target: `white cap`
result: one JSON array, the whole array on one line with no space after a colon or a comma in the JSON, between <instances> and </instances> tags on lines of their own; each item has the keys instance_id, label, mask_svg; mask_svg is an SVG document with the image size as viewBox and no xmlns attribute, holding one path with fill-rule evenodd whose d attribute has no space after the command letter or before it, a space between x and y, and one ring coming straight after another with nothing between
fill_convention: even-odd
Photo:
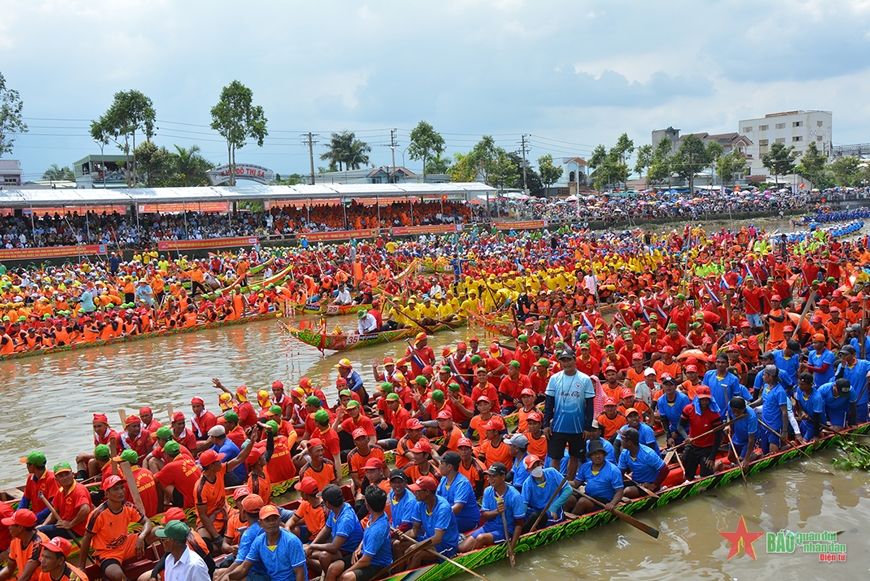
<instances>
[{"instance_id":1,"label":"white cap","mask_svg":"<svg viewBox=\"0 0 870 581\"><path fill-rule=\"evenodd\" d=\"M650 368L646 368L644 371L644 376L655 375L656 375L656 371L654 369Z\"/></svg>"},{"instance_id":2,"label":"white cap","mask_svg":"<svg viewBox=\"0 0 870 581\"><path fill-rule=\"evenodd\" d=\"M208 431L208 436L213 437L220 437L226 435L226 431L223 425L217 425L213 427Z\"/></svg>"}]
</instances>

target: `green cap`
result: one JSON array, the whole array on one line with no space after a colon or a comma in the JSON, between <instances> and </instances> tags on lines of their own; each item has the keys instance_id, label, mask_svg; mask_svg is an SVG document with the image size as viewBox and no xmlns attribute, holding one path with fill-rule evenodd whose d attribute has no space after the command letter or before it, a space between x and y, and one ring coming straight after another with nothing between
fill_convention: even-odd
<instances>
[{"instance_id":1,"label":"green cap","mask_svg":"<svg viewBox=\"0 0 870 581\"><path fill-rule=\"evenodd\" d=\"M164 447L164 452L168 455L174 457L180 453L180 444L173 440L166 443Z\"/></svg>"},{"instance_id":2,"label":"green cap","mask_svg":"<svg viewBox=\"0 0 870 581\"><path fill-rule=\"evenodd\" d=\"M519 369L521 366L520 362L515 360L513 360L509 362L509 366L514 368Z\"/></svg>"},{"instance_id":3,"label":"green cap","mask_svg":"<svg viewBox=\"0 0 870 581\"><path fill-rule=\"evenodd\" d=\"M347 389L339 391L339 395L341 396L352 397L352 393L351 390Z\"/></svg>"},{"instance_id":4,"label":"green cap","mask_svg":"<svg viewBox=\"0 0 870 581\"><path fill-rule=\"evenodd\" d=\"M278 433L278 424L273 420L269 420L266 424L270 430L273 435ZM319 410L315 415L315 420L320 421L317 414L323 413L326 417L327 422L329 418L328 413L323 410Z\"/></svg>"},{"instance_id":5,"label":"green cap","mask_svg":"<svg viewBox=\"0 0 870 581\"><path fill-rule=\"evenodd\" d=\"M563 341L556 341L555 346L556 347L563 347L565 346L565 342Z\"/></svg>"},{"instance_id":6,"label":"green cap","mask_svg":"<svg viewBox=\"0 0 870 581\"><path fill-rule=\"evenodd\" d=\"M589 334L587 333L582 333L579 338L581 342L582 341L587 341L589 338Z\"/></svg>"},{"instance_id":7,"label":"green cap","mask_svg":"<svg viewBox=\"0 0 870 581\"><path fill-rule=\"evenodd\" d=\"M670 323L667 328L668 328L668 330L674 329L678 329L678 325L674 323Z\"/></svg>"},{"instance_id":8,"label":"green cap","mask_svg":"<svg viewBox=\"0 0 870 581\"><path fill-rule=\"evenodd\" d=\"M104 460L110 458L110 449L106 444L101 444L96 446L94 450L94 454L97 459Z\"/></svg>"},{"instance_id":9,"label":"green cap","mask_svg":"<svg viewBox=\"0 0 870 581\"><path fill-rule=\"evenodd\" d=\"M62 472L67 472L65 471L73 472L70 464L66 462L62 462L54 465L53 471L56 475Z\"/></svg>"},{"instance_id":10,"label":"green cap","mask_svg":"<svg viewBox=\"0 0 870 581\"><path fill-rule=\"evenodd\" d=\"M394 393L388 393L386 397L387 401L400 401L400 398L398 394Z\"/></svg>"},{"instance_id":11,"label":"green cap","mask_svg":"<svg viewBox=\"0 0 870 581\"><path fill-rule=\"evenodd\" d=\"M32 451L25 459L26 463L35 466L42 468L46 465L47 461L46 456L40 451Z\"/></svg>"},{"instance_id":12,"label":"green cap","mask_svg":"<svg viewBox=\"0 0 870 581\"><path fill-rule=\"evenodd\" d=\"M460 390L460 385L457 383L450 383L448 387L450 392L459 392Z\"/></svg>"},{"instance_id":13,"label":"green cap","mask_svg":"<svg viewBox=\"0 0 870 581\"><path fill-rule=\"evenodd\" d=\"M329 413L325 410L321 409L314 414L314 418L317 423L323 424L328 423L329 419ZM277 429L277 423L276 426Z\"/></svg>"},{"instance_id":14,"label":"green cap","mask_svg":"<svg viewBox=\"0 0 870 581\"><path fill-rule=\"evenodd\" d=\"M537 364L541 366L548 367L550 366L550 361L546 358L540 358L537 362Z\"/></svg>"},{"instance_id":15,"label":"green cap","mask_svg":"<svg viewBox=\"0 0 870 581\"><path fill-rule=\"evenodd\" d=\"M446 365L440 368L440 371L443 372L451 373L452 371L451 367Z\"/></svg>"},{"instance_id":16,"label":"green cap","mask_svg":"<svg viewBox=\"0 0 870 581\"><path fill-rule=\"evenodd\" d=\"M281 416L283 413L281 406L277 405L273 405L269 408L269 412L273 414L274 415Z\"/></svg>"},{"instance_id":17,"label":"green cap","mask_svg":"<svg viewBox=\"0 0 870 581\"><path fill-rule=\"evenodd\" d=\"M635 320L632 324L632 326L636 328L641 326L642 324L640 320Z\"/></svg>"},{"instance_id":18,"label":"green cap","mask_svg":"<svg viewBox=\"0 0 870 581\"><path fill-rule=\"evenodd\" d=\"M384 382L380 385L380 389L386 393L388 393L392 391L393 387L391 382Z\"/></svg>"},{"instance_id":19,"label":"green cap","mask_svg":"<svg viewBox=\"0 0 870 581\"><path fill-rule=\"evenodd\" d=\"M606 351L615 351L615 347L612 345L607 345L605 348Z\"/></svg>"},{"instance_id":20,"label":"green cap","mask_svg":"<svg viewBox=\"0 0 870 581\"><path fill-rule=\"evenodd\" d=\"M682 293L678 293L676 297L678 299L684 300L686 298L684 294Z\"/></svg>"},{"instance_id":21,"label":"green cap","mask_svg":"<svg viewBox=\"0 0 870 581\"><path fill-rule=\"evenodd\" d=\"M307 397L305 401L306 405L317 406L315 407L320 407L321 403L320 399L316 396L312 395Z\"/></svg>"},{"instance_id":22,"label":"green cap","mask_svg":"<svg viewBox=\"0 0 870 581\"><path fill-rule=\"evenodd\" d=\"M346 408L348 409L355 408L359 408L360 404L357 400L353 399L347 403Z\"/></svg>"},{"instance_id":23,"label":"green cap","mask_svg":"<svg viewBox=\"0 0 870 581\"><path fill-rule=\"evenodd\" d=\"M623 335L623 339L628 340L632 340L634 339L632 335L629 333L627 333Z\"/></svg>"},{"instance_id":24,"label":"green cap","mask_svg":"<svg viewBox=\"0 0 870 581\"><path fill-rule=\"evenodd\" d=\"M224 414L224 418L226 422L234 423L238 423L239 418L237 413L233 411L229 411Z\"/></svg>"},{"instance_id":25,"label":"green cap","mask_svg":"<svg viewBox=\"0 0 870 581\"><path fill-rule=\"evenodd\" d=\"M470 359L472 365L477 365L482 359L480 356L475 354L471 357L471 361Z\"/></svg>"},{"instance_id":26,"label":"green cap","mask_svg":"<svg viewBox=\"0 0 870 581\"><path fill-rule=\"evenodd\" d=\"M137 452L131 449L127 449L122 452L120 456L121 460L129 463L132 465L138 463L139 457Z\"/></svg>"},{"instance_id":27,"label":"green cap","mask_svg":"<svg viewBox=\"0 0 870 581\"><path fill-rule=\"evenodd\" d=\"M172 433L170 428L165 426L161 426L156 432L156 437L163 440L170 440L172 437Z\"/></svg>"},{"instance_id":28,"label":"green cap","mask_svg":"<svg viewBox=\"0 0 870 581\"><path fill-rule=\"evenodd\" d=\"M190 531L188 525L181 521L171 521L163 528L155 529L154 535L160 538L166 538L177 541L185 541Z\"/></svg>"},{"instance_id":29,"label":"green cap","mask_svg":"<svg viewBox=\"0 0 870 581\"><path fill-rule=\"evenodd\" d=\"M526 334L522 334L517 337L518 341L522 342L526 342L528 341L528 337Z\"/></svg>"},{"instance_id":30,"label":"green cap","mask_svg":"<svg viewBox=\"0 0 870 581\"><path fill-rule=\"evenodd\" d=\"M438 401L444 401L445 396L443 391L439 390L434 390L432 393L432 399Z\"/></svg>"}]
</instances>

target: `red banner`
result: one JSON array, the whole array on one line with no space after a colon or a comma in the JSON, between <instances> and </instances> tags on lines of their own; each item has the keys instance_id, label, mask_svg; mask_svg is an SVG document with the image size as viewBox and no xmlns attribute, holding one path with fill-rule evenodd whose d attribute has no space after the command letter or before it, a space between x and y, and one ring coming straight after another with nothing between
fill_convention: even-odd
<instances>
[{"instance_id":1,"label":"red banner","mask_svg":"<svg viewBox=\"0 0 870 581\"><path fill-rule=\"evenodd\" d=\"M139 213L162 213L193 212L218 213L229 211L229 202L210 202L200 203L192 202L190 203L142 204L138 205L138 209Z\"/></svg>"},{"instance_id":2,"label":"red banner","mask_svg":"<svg viewBox=\"0 0 870 581\"><path fill-rule=\"evenodd\" d=\"M65 246L38 248L4 249L0 249L0 261L7 260L37 260L87 255L106 254L107 250L106 245L83 245L79 246Z\"/></svg>"},{"instance_id":3,"label":"red banner","mask_svg":"<svg viewBox=\"0 0 870 581\"><path fill-rule=\"evenodd\" d=\"M405 227L392 227L391 232L395 236L408 235L426 234L433 233L449 233L458 231L458 225L451 225L446 225L417 226Z\"/></svg>"},{"instance_id":4,"label":"red banner","mask_svg":"<svg viewBox=\"0 0 870 581\"><path fill-rule=\"evenodd\" d=\"M546 227L548 225L546 220L536 220L534 221L504 222L494 224L497 230L519 230L538 229Z\"/></svg>"},{"instance_id":5,"label":"red banner","mask_svg":"<svg viewBox=\"0 0 870 581\"><path fill-rule=\"evenodd\" d=\"M352 230L344 231L299 233L297 237L305 236L310 242L327 241L348 240L351 238L372 238L378 236L378 229L373 229Z\"/></svg>"},{"instance_id":6,"label":"red banner","mask_svg":"<svg viewBox=\"0 0 870 581\"><path fill-rule=\"evenodd\" d=\"M74 206L60 207L38 208L33 208L32 211L37 218L46 215L52 216L55 214L69 214L76 213L81 216L88 212L98 214L104 213L109 214L115 213L122 214L127 214L127 206L116 206L109 205L105 206ZM26 208L21 211L23 215L29 216L31 212L31 208Z\"/></svg>"},{"instance_id":7,"label":"red banner","mask_svg":"<svg viewBox=\"0 0 870 581\"><path fill-rule=\"evenodd\" d=\"M222 238L199 240L158 241L158 251L192 250L222 248L245 246L250 246L258 244L258 237L237 237L235 238Z\"/></svg>"}]
</instances>

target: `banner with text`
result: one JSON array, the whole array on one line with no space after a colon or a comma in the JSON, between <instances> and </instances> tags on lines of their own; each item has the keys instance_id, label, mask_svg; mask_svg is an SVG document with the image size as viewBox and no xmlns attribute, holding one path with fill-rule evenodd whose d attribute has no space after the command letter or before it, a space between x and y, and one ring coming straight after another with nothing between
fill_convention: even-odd
<instances>
[{"instance_id":1,"label":"banner with text","mask_svg":"<svg viewBox=\"0 0 870 581\"><path fill-rule=\"evenodd\" d=\"M229 202L206 202L200 203L192 202L190 203L143 204L138 204L138 213L166 213L189 212L220 213L229 211Z\"/></svg>"},{"instance_id":2,"label":"banner with text","mask_svg":"<svg viewBox=\"0 0 870 581\"><path fill-rule=\"evenodd\" d=\"M106 245L82 245L80 246L66 246L39 248L0 249L0 261L7 260L11 261L18 260L37 260L88 255L107 254L107 249Z\"/></svg>"},{"instance_id":3,"label":"banner with text","mask_svg":"<svg viewBox=\"0 0 870 581\"><path fill-rule=\"evenodd\" d=\"M437 233L450 233L463 230L462 229L461 225L453 224L448 224L446 225L414 226L408 227L393 227L391 230L392 235L398 236Z\"/></svg>"},{"instance_id":4,"label":"banner with text","mask_svg":"<svg viewBox=\"0 0 870 581\"><path fill-rule=\"evenodd\" d=\"M313 232L296 234L299 238L304 237L310 242L348 240L351 238L372 238L378 236L378 229L369 229L323 232Z\"/></svg>"},{"instance_id":5,"label":"banner with text","mask_svg":"<svg viewBox=\"0 0 870 581\"><path fill-rule=\"evenodd\" d=\"M497 230L523 230L544 228L548 226L548 222L545 220L535 220L533 221L505 222L493 223Z\"/></svg>"},{"instance_id":6,"label":"banner with text","mask_svg":"<svg viewBox=\"0 0 870 581\"><path fill-rule=\"evenodd\" d=\"M127 213L127 206L117 206L107 205L105 206L74 206L60 207L38 208L26 208L21 211L23 215L28 216L32 213L38 217L46 215L52 216L55 214L71 214L75 213L83 217L85 213L100 214L110 214L114 213L123 214Z\"/></svg>"},{"instance_id":7,"label":"banner with text","mask_svg":"<svg viewBox=\"0 0 870 581\"><path fill-rule=\"evenodd\" d=\"M207 249L222 248L257 245L259 241L257 237L236 237L234 238L222 238L198 240L180 240L176 241L172 240L158 242L158 251L164 251L198 250Z\"/></svg>"}]
</instances>

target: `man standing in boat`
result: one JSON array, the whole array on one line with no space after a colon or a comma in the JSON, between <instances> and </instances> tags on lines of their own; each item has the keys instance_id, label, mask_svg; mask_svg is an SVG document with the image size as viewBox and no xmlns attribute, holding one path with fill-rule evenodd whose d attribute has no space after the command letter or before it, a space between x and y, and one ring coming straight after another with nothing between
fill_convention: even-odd
<instances>
[{"instance_id":1,"label":"man standing in boat","mask_svg":"<svg viewBox=\"0 0 870 581\"><path fill-rule=\"evenodd\" d=\"M569 456L567 479L573 480L580 460L585 459L585 441L588 437L594 415L595 388L589 376L577 371L575 352L571 349L567 348L558 353L558 360L563 370L550 377L545 393L544 432L548 439L548 454L551 459L551 466L558 470L567 445Z\"/></svg>"}]
</instances>

